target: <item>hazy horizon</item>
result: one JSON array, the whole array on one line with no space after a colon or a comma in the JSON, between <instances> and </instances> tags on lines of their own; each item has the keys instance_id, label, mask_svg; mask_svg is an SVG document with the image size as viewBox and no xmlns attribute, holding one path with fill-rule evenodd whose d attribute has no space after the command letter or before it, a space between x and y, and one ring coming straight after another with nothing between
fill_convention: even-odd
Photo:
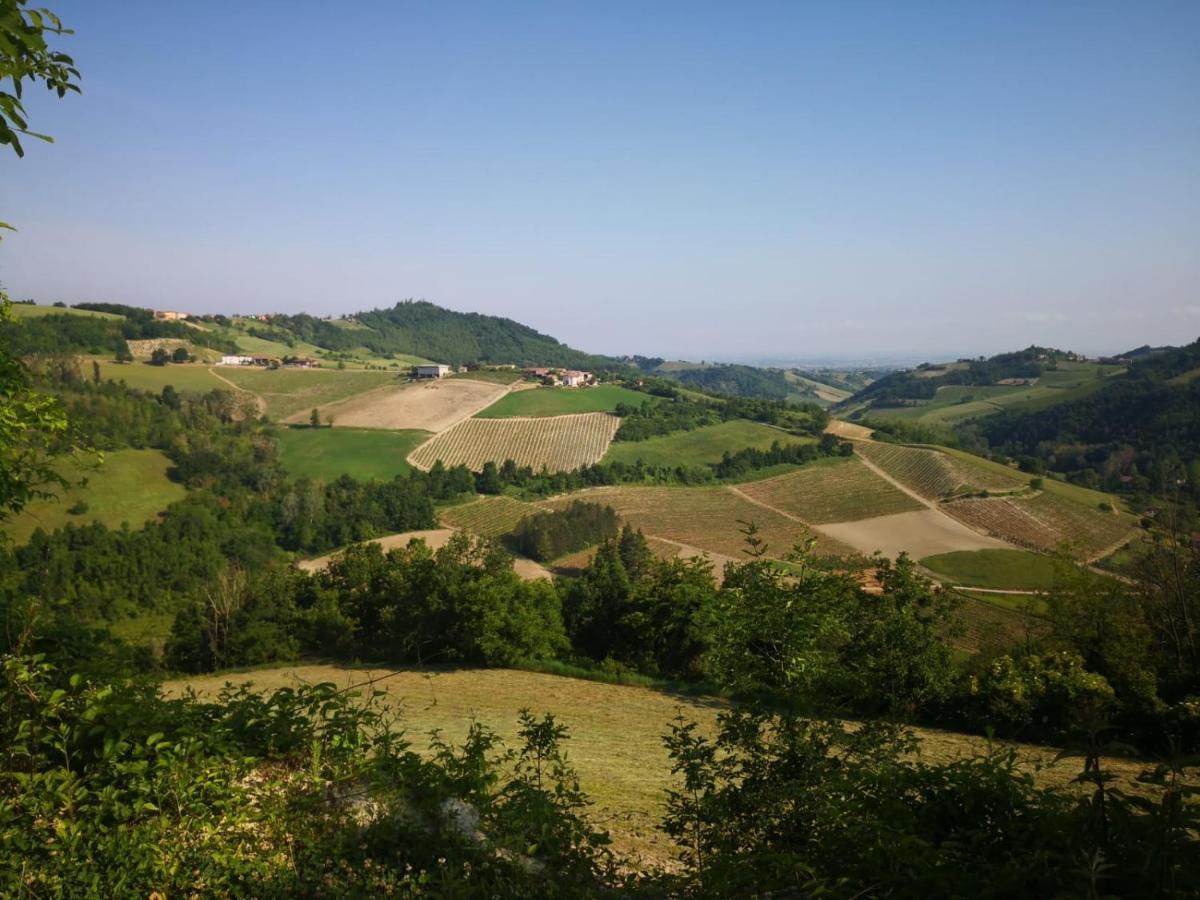
<instances>
[{"instance_id":1,"label":"hazy horizon","mask_svg":"<svg viewBox=\"0 0 1200 900\"><path fill-rule=\"evenodd\" d=\"M83 95L60 100L40 90L26 95L33 130L55 135L53 146L29 139L26 159L3 158L0 217L21 229L0 242L0 281L15 297L72 303L100 300L208 312L350 313L414 296L453 309L507 316L588 351L712 360L938 358L996 353L1038 343L1095 354L1193 340L1200 331L1200 84L1200 5L1179 3L1010 4L990 9L935 4L604 6L436 7L365 3L343 18L296 15L293 4L262 3L252 19L209 4L176 8L131 1L115 12L78 1L52 4L76 35L59 42L83 70Z\"/></svg>"}]
</instances>

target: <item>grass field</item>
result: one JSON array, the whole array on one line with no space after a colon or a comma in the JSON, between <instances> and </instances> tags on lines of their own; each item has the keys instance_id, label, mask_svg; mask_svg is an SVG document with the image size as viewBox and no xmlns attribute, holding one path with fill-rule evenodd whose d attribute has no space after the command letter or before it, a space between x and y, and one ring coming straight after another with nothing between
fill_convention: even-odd
<instances>
[{"instance_id":1,"label":"grass field","mask_svg":"<svg viewBox=\"0 0 1200 900\"><path fill-rule=\"evenodd\" d=\"M124 381L129 387L158 393L167 385L173 386L177 391L205 393L215 390L230 390L229 386L211 374L207 366L200 364L169 364L161 367L139 362L120 364L108 359L97 359L101 368L101 378L115 382ZM84 363L84 374L89 378L90 374L90 359Z\"/></svg>"},{"instance_id":2,"label":"grass field","mask_svg":"<svg viewBox=\"0 0 1200 900\"><path fill-rule=\"evenodd\" d=\"M473 502L446 508L441 511L439 517L444 524L455 529L461 529L487 537L496 537L509 533L525 517L541 510L537 505L503 496L481 498Z\"/></svg>"},{"instance_id":3,"label":"grass field","mask_svg":"<svg viewBox=\"0 0 1200 900\"><path fill-rule=\"evenodd\" d=\"M679 465L702 465L719 463L726 451L732 453L748 447L767 449L776 441L785 444L812 442L812 439L793 436L767 425L743 420L733 420L684 432L680 432L636 442L624 441L614 442L605 456L604 462L622 462L632 464L639 460L648 465L674 466Z\"/></svg>"},{"instance_id":4,"label":"grass field","mask_svg":"<svg viewBox=\"0 0 1200 900\"><path fill-rule=\"evenodd\" d=\"M68 307L59 307L14 303L11 307L14 319L29 318L52 315L69 315L95 317L113 320L122 319L123 317L115 314L96 311L76 309Z\"/></svg>"},{"instance_id":5,"label":"grass field","mask_svg":"<svg viewBox=\"0 0 1200 900\"><path fill-rule=\"evenodd\" d=\"M417 430L394 431L346 428L312 428L300 426L279 428L274 432L280 451L280 459L285 469L294 477L303 477L331 481L344 474L359 480L391 480L395 475L406 473L413 467L407 462L408 454L431 436L429 432Z\"/></svg>"},{"instance_id":6,"label":"grass field","mask_svg":"<svg viewBox=\"0 0 1200 900\"><path fill-rule=\"evenodd\" d=\"M1014 549L987 549L972 551L960 551L925 557L920 564L954 584L971 587L1018 590L1047 590L1053 585L1057 562L1050 556Z\"/></svg>"},{"instance_id":7,"label":"grass field","mask_svg":"<svg viewBox=\"0 0 1200 900\"><path fill-rule=\"evenodd\" d=\"M869 469L856 457L822 459L788 474L743 485L738 489L754 499L814 524L850 521L923 509L922 504L893 486Z\"/></svg>"},{"instance_id":8,"label":"grass field","mask_svg":"<svg viewBox=\"0 0 1200 900\"><path fill-rule=\"evenodd\" d=\"M319 408L395 381L397 376L394 372L353 370L316 370L282 369L272 370L249 366L225 366L215 370L243 390L257 395L265 402L267 415L277 421L298 413L306 413L314 407Z\"/></svg>"},{"instance_id":9,"label":"grass field","mask_svg":"<svg viewBox=\"0 0 1200 900\"><path fill-rule=\"evenodd\" d=\"M462 464L477 472L489 461L499 464L511 458L520 466L530 466L537 472L544 466L553 471L569 471L597 462L603 457L619 424L617 417L602 413L582 414L532 418L469 418L440 433L414 451L409 460L419 468L427 469L438 460L449 466Z\"/></svg>"},{"instance_id":10,"label":"grass field","mask_svg":"<svg viewBox=\"0 0 1200 900\"><path fill-rule=\"evenodd\" d=\"M209 676L164 684L165 691L175 695L192 686L202 697L212 695L228 682L251 683L262 691L305 683L332 682L342 686L371 684L389 705L402 710L401 724L419 752L427 750L427 733L438 729L447 740L461 742L473 721L489 727L510 747L517 746L517 716L526 707L535 715L550 713L570 731L564 749L593 805L588 819L612 832L614 847L620 854L633 854L645 864L668 862L674 853L669 839L655 828L665 808L665 789L676 786L662 738L678 714L698 723L701 733L712 734L717 713L728 706L723 700L670 693L637 686L610 684L540 673L502 669L412 670L358 669L331 666L301 665L243 673ZM945 762L986 753L988 739L929 729L913 729L920 741L919 756L929 762ZM1032 772L1040 783L1067 786L1082 766L1077 758L1058 759L1055 749L1015 744L1022 769ZM1127 787L1145 767L1135 761L1113 759L1104 764Z\"/></svg>"},{"instance_id":11,"label":"grass field","mask_svg":"<svg viewBox=\"0 0 1200 900\"><path fill-rule=\"evenodd\" d=\"M557 416L577 413L612 412L619 403L638 406L651 399L649 395L614 385L600 385L590 388L543 387L509 393L477 414L479 418L528 417Z\"/></svg>"},{"instance_id":12,"label":"grass field","mask_svg":"<svg viewBox=\"0 0 1200 900\"><path fill-rule=\"evenodd\" d=\"M166 477L172 462L158 450L125 449L105 454L104 462L94 470L68 466L61 471L72 481L87 477L87 485L66 489L56 501L37 501L28 505L24 511L4 524L2 529L17 543L24 543L37 528L50 532L69 523L80 524L98 521L113 529L125 522L136 528L172 503L183 498L186 489ZM89 506L87 512L75 515L67 511L81 500Z\"/></svg>"}]
</instances>

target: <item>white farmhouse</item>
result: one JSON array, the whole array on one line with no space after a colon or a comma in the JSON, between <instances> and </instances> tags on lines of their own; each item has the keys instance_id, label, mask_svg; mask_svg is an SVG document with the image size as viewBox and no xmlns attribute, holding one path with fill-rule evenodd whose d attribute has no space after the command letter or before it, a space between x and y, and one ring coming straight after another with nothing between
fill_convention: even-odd
<instances>
[{"instance_id":1,"label":"white farmhouse","mask_svg":"<svg viewBox=\"0 0 1200 900\"><path fill-rule=\"evenodd\" d=\"M237 355L225 355L221 357L220 365L231 366L250 365L254 363L254 358L249 356Z\"/></svg>"},{"instance_id":2,"label":"white farmhouse","mask_svg":"<svg viewBox=\"0 0 1200 900\"><path fill-rule=\"evenodd\" d=\"M435 379L444 377L450 373L450 366L442 364L432 364L428 365L417 365L413 367L412 376L419 379L424 378L431 378Z\"/></svg>"}]
</instances>

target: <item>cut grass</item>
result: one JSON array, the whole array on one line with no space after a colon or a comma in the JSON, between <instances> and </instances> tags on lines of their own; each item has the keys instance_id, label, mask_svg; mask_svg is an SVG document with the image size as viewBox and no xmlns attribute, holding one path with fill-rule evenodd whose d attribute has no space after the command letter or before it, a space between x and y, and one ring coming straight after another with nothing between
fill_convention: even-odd
<instances>
[{"instance_id":1,"label":"cut grass","mask_svg":"<svg viewBox=\"0 0 1200 900\"><path fill-rule=\"evenodd\" d=\"M543 387L509 393L477 414L478 418L497 418L521 416L540 417L592 412L612 412L619 403L638 406L650 399L649 395L614 385L600 385L590 388Z\"/></svg>"},{"instance_id":2,"label":"cut grass","mask_svg":"<svg viewBox=\"0 0 1200 900\"><path fill-rule=\"evenodd\" d=\"M744 485L739 490L756 500L815 524L845 522L924 509L922 504L893 486L867 467L856 457L822 459L788 474Z\"/></svg>"},{"instance_id":3,"label":"cut grass","mask_svg":"<svg viewBox=\"0 0 1200 900\"><path fill-rule=\"evenodd\" d=\"M274 432L280 451L280 462L293 477L305 477L330 482L344 474L359 480L388 480L413 470L407 459L408 454L431 436L429 432L418 430L389 431L372 429L336 428L314 428L299 426L278 429Z\"/></svg>"},{"instance_id":4,"label":"cut grass","mask_svg":"<svg viewBox=\"0 0 1200 900\"><path fill-rule=\"evenodd\" d=\"M624 441L613 443L603 461L607 463L618 462L633 464L640 460L647 465L668 466L687 465L700 466L719 463L725 452L733 453L748 447L767 449L776 441L782 444L811 443L812 439L793 436L771 426L744 420L733 420L684 432L680 432L636 442Z\"/></svg>"},{"instance_id":5,"label":"cut grass","mask_svg":"<svg viewBox=\"0 0 1200 900\"><path fill-rule=\"evenodd\" d=\"M1057 567L1056 561L1053 557L1016 549L986 549L971 551L958 551L925 557L921 564L943 578L961 586L1015 590L1046 590L1053 586Z\"/></svg>"},{"instance_id":6,"label":"cut grass","mask_svg":"<svg viewBox=\"0 0 1200 900\"><path fill-rule=\"evenodd\" d=\"M167 478L172 462L160 451L147 449L125 449L105 454L103 463L94 470L68 465L61 471L71 481L87 477L87 484L63 491L58 500L40 500L29 504L22 513L5 522L2 529L16 542L24 544L37 528L50 532L69 523L80 524L97 521L113 529L126 522L135 528L185 495L185 488ZM88 511L74 516L67 511L80 501L87 503Z\"/></svg>"},{"instance_id":7,"label":"cut grass","mask_svg":"<svg viewBox=\"0 0 1200 900\"><path fill-rule=\"evenodd\" d=\"M219 369L219 373L241 389L259 396L265 402L267 415L278 421L294 414L331 404L395 381L397 377L396 372L352 370L333 370L265 369L247 366L230 366Z\"/></svg>"}]
</instances>

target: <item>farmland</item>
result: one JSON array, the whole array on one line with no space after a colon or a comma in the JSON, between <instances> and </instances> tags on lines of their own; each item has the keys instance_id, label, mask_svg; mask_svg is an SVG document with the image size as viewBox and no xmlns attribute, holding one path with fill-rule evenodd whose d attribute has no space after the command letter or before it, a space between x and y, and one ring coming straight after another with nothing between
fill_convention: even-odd
<instances>
[{"instance_id":1,"label":"farmland","mask_svg":"<svg viewBox=\"0 0 1200 900\"><path fill-rule=\"evenodd\" d=\"M430 436L429 432L418 430L389 431L372 429L291 427L276 429L274 435L279 447L281 463L291 476L331 481L342 475L348 475L358 480L387 480L412 470L406 456Z\"/></svg>"},{"instance_id":2,"label":"farmland","mask_svg":"<svg viewBox=\"0 0 1200 900\"><path fill-rule=\"evenodd\" d=\"M53 315L61 315L82 316L115 320L121 319L124 317L111 313L63 307L46 306L21 303L15 303L10 307L14 319L31 318Z\"/></svg>"},{"instance_id":3,"label":"farmland","mask_svg":"<svg viewBox=\"0 0 1200 900\"><path fill-rule=\"evenodd\" d=\"M748 446L767 450L776 440L782 444L811 442L811 439L796 437L764 424L742 420L733 420L641 441L614 441L603 461L633 464L639 460L648 465L672 466L681 465L703 465L719 463L725 452L735 452Z\"/></svg>"},{"instance_id":4,"label":"farmland","mask_svg":"<svg viewBox=\"0 0 1200 900\"><path fill-rule=\"evenodd\" d=\"M476 414L486 418L555 416L580 413L601 412L612 412L619 403L638 406L651 399L649 395L614 385L601 385L588 388L541 387L534 389L510 393Z\"/></svg>"},{"instance_id":5,"label":"farmland","mask_svg":"<svg viewBox=\"0 0 1200 900\"><path fill-rule=\"evenodd\" d=\"M437 433L472 415L504 395L508 389L502 385L465 379L442 379L400 384L395 382L395 376L385 375L371 386L375 388L356 395L342 394L347 399L323 409L323 413L332 416L337 424L356 427L395 429L419 429Z\"/></svg>"},{"instance_id":6,"label":"farmland","mask_svg":"<svg viewBox=\"0 0 1200 900\"><path fill-rule=\"evenodd\" d=\"M974 551L958 551L926 557L920 560L921 564L937 575L955 584L970 587L1035 591L1048 589L1053 585L1057 563L1053 557L1014 549L990 549Z\"/></svg>"},{"instance_id":7,"label":"farmland","mask_svg":"<svg viewBox=\"0 0 1200 900\"><path fill-rule=\"evenodd\" d=\"M462 464L478 472L489 461L500 463L511 458L518 464L539 470L544 466L553 471L567 471L598 462L604 455L619 424L617 417L602 412L550 417L493 419L476 418L466 419L417 448L410 456L410 462L425 470L439 459L448 466Z\"/></svg>"},{"instance_id":8,"label":"farmland","mask_svg":"<svg viewBox=\"0 0 1200 900\"><path fill-rule=\"evenodd\" d=\"M843 556L853 552L848 546L807 528L805 523L776 510L766 509L728 487L703 487L685 488L628 486L598 488L553 501L551 505L560 506L577 498L613 506L624 520L650 537L657 537L693 548L737 559L745 559L745 545L741 522L753 522L759 527L759 537L767 542L770 556L780 557L810 536L817 538L816 552Z\"/></svg>"},{"instance_id":9,"label":"farmland","mask_svg":"<svg viewBox=\"0 0 1200 900\"><path fill-rule=\"evenodd\" d=\"M936 509L920 508L915 510L853 521L827 523L816 526L824 533L852 547L861 554L869 555L877 551L888 557L895 557L902 551L916 558L959 550L1000 549L1008 546L999 539L980 534Z\"/></svg>"},{"instance_id":10,"label":"farmland","mask_svg":"<svg viewBox=\"0 0 1200 900\"><path fill-rule=\"evenodd\" d=\"M814 524L849 521L921 509L920 503L888 483L854 457L826 459L803 467L791 473L741 486L737 490L755 500Z\"/></svg>"},{"instance_id":11,"label":"farmland","mask_svg":"<svg viewBox=\"0 0 1200 900\"><path fill-rule=\"evenodd\" d=\"M291 417L306 420L311 408L320 407L325 414L326 406L395 380L396 374L387 372L355 370L342 370L265 369L251 366L226 366L214 371L242 390L258 396L264 402L266 414L275 421L283 421Z\"/></svg>"},{"instance_id":12,"label":"farmland","mask_svg":"<svg viewBox=\"0 0 1200 900\"><path fill-rule=\"evenodd\" d=\"M1024 488L1028 479L1003 467L987 468L974 465L937 450L876 442L863 442L856 445L856 452L914 492L927 499L933 500L968 490L1014 491Z\"/></svg>"},{"instance_id":13,"label":"farmland","mask_svg":"<svg viewBox=\"0 0 1200 900\"><path fill-rule=\"evenodd\" d=\"M1090 559L1131 536L1134 529L1134 520L1128 515L1111 513L1080 504L1057 494L1043 492L1031 498L996 498L959 500L944 504L942 508L947 514L973 527L995 535L1018 545L1041 550L1055 550L1065 541L1073 555L1079 558Z\"/></svg>"},{"instance_id":14,"label":"farmland","mask_svg":"<svg viewBox=\"0 0 1200 900\"><path fill-rule=\"evenodd\" d=\"M504 496L482 498L472 502L447 508L441 511L439 519L451 528L467 530L472 533L488 537L497 537L511 532L522 519L539 511L539 507L534 504L524 502Z\"/></svg>"},{"instance_id":15,"label":"farmland","mask_svg":"<svg viewBox=\"0 0 1200 900\"><path fill-rule=\"evenodd\" d=\"M113 529L126 522L135 528L184 496L185 488L166 477L172 462L158 450L126 449L105 454L103 463L96 469L67 466L61 472L73 482L86 476L87 484L61 492L59 500L41 500L30 503L23 512L4 524L4 530L16 543L24 543L38 527L48 532L70 523L81 525L95 520ZM67 511L81 501L87 504L87 512L73 514Z\"/></svg>"},{"instance_id":16,"label":"farmland","mask_svg":"<svg viewBox=\"0 0 1200 900\"><path fill-rule=\"evenodd\" d=\"M102 379L115 382L123 381L131 388L158 393L168 384L181 392L206 393L215 390L230 390L230 386L214 376L207 367L199 364L171 364L159 366L136 362L120 364L108 359L96 359L100 366ZM85 360L84 365L88 367L90 360Z\"/></svg>"}]
</instances>

